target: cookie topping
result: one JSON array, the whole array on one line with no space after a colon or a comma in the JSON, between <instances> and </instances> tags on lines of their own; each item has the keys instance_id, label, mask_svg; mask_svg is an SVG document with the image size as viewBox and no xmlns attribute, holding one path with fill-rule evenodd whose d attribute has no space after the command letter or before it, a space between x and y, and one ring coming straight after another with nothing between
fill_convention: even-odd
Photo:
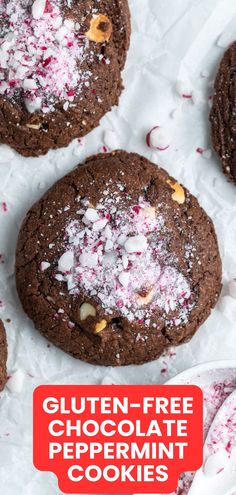
<instances>
[{"instance_id":1,"label":"cookie topping","mask_svg":"<svg viewBox=\"0 0 236 495\"><path fill-rule=\"evenodd\" d=\"M124 205L121 192L125 187L121 184L116 184L116 194L110 195L106 189L96 207L92 207L88 199L78 199L78 219L69 221L66 230L65 250L58 262L58 272L55 276L57 280L63 279L67 284L69 292L76 297L82 290L88 297L97 299L102 306L106 314L113 314L122 315L130 321L137 321L148 325L153 314L162 314L169 325L180 325L188 320L188 315L193 306L193 295L188 281L182 273L177 269L178 261L175 255L169 252L168 246L170 235L163 216L148 202L141 196L137 204Z\"/></svg>"},{"instance_id":2,"label":"cookie topping","mask_svg":"<svg viewBox=\"0 0 236 495\"><path fill-rule=\"evenodd\" d=\"M83 61L93 62L95 56L88 40L93 38L85 33L79 23L74 21L72 16L67 18L63 14L63 7L70 9L69 1L63 0L13 0L7 1L3 0L0 5L0 95L5 95L10 98L19 96L23 97L27 110L32 113L40 109L45 113L55 110L55 102L62 101L68 106L73 103L74 98L80 94L83 87L89 85L91 71L81 69ZM111 35L112 25L106 16L97 15L92 19L96 26L96 33L102 33L98 42L107 41ZM89 32L94 29L92 24ZM88 12L88 16L93 14Z\"/></svg>"},{"instance_id":3,"label":"cookie topping","mask_svg":"<svg viewBox=\"0 0 236 495\"><path fill-rule=\"evenodd\" d=\"M164 130L159 126L154 126L147 135L146 138L146 142L148 146L149 147L156 150L161 151L166 151L170 146L170 139L165 130Z\"/></svg>"},{"instance_id":4,"label":"cookie topping","mask_svg":"<svg viewBox=\"0 0 236 495\"><path fill-rule=\"evenodd\" d=\"M178 183L172 183L171 180L167 180L167 184L170 185L171 189L175 192L172 195L172 199L179 204L184 204L185 200L185 192L183 187Z\"/></svg>"},{"instance_id":5,"label":"cookie topping","mask_svg":"<svg viewBox=\"0 0 236 495\"><path fill-rule=\"evenodd\" d=\"M110 38L112 33L112 24L108 17L102 14L95 14L92 18L90 24L90 28L88 32L86 33L86 37L91 41L99 43L104 43L105 41L109 41Z\"/></svg>"},{"instance_id":6,"label":"cookie topping","mask_svg":"<svg viewBox=\"0 0 236 495\"><path fill-rule=\"evenodd\" d=\"M89 316L91 316L95 317L96 315L96 310L91 304L87 303L83 303L80 308L80 320L82 321L86 320Z\"/></svg>"}]
</instances>

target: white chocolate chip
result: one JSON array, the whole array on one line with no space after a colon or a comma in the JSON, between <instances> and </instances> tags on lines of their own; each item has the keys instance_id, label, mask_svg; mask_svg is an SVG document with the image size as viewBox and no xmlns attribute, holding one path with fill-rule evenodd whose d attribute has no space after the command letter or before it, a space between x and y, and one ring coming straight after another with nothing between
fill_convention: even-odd
<instances>
[{"instance_id":1,"label":"white chocolate chip","mask_svg":"<svg viewBox=\"0 0 236 495\"><path fill-rule=\"evenodd\" d=\"M80 308L80 320L82 321L86 320L89 316L91 316L95 317L96 315L96 310L91 304L87 303L83 303Z\"/></svg>"},{"instance_id":2,"label":"white chocolate chip","mask_svg":"<svg viewBox=\"0 0 236 495\"><path fill-rule=\"evenodd\" d=\"M140 293L137 297L137 300L139 304L143 305L148 304L152 301L154 294L154 290L152 289L144 296L140 295Z\"/></svg>"}]
</instances>

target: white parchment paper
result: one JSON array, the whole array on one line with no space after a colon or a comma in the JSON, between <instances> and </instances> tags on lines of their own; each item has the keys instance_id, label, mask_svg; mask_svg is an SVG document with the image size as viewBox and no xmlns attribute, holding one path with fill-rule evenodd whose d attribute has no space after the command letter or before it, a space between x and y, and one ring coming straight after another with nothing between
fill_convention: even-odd
<instances>
[{"instance_id":1,"label":"white parchment paper","mask_svg":"<svg viewBox=\"0 0 236 495\"><path fill-rule=\"evenodd\" d=\"M21 157L7 147L0 145L0 252L4 262L0 264L0 315L6 326L9 345L9 356L8 367L10 375L18 370L23 378L22 388L18 381L14 391L5 390L0 397L0 490L3 495L50 495L60 494L55 476L50 474L37 472L32 465L32 437L31 433L32 391L38 384L69 383L152 383L163 382L180 371L194 364L214 359L229 359L235 357L236 345L236 300L225 313L216 308L206 323L199 331L190 344L185 345L157 361L140 367L132 367L118 369L95 367L77 361L50 345L34 330L33 326L23 313L16 294L14 275L14 261L16 242L19 228L25 214L34 202L58 179L67 173L80 161L91 154L98 152L103 144L104 131L111 129L116 132L119 147L142 154L164 167L195 194L214 221L219 240L224 270L224 283L236 275L236 188L227 182L213 153L209 159L209 150L203 155L196 152L197 148L210 149L208 117L212 84L218 64L226 46L236 37L236 0L130 0L133 30L131 46L124 75L125 89L120 102L120 106L103 118L101 125L86 138L83 147L76 141L66 149L50 152L46 157L27 159ZM170 148L164 152L150 151L145 142L146 133L155 125L162 126L170 141ZM176 92L176 83L179 79L193 88L193 100L184 99ZM7 213L2 206L4 201L7 205Z\"/></svg>"}]
</instances>

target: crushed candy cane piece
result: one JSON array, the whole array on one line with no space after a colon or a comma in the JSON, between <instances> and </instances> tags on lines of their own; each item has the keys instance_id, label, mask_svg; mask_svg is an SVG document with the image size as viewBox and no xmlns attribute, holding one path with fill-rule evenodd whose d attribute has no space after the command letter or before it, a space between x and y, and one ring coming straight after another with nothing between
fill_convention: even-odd
<instances>
[{"instance_id":1,"label":"crushed candy cane piece","mask_svg":"<svg viewBox=\"0 0 236 495\"><path fill-rule=\"evenodd\" d=\"M160 126L156 126L151 129L151 131L147 134L146 138L146 142L149 148L155 149L159 151L163 151L167 150L170 146L170 140L165 131Z\"/></svg>"}]
</instances>

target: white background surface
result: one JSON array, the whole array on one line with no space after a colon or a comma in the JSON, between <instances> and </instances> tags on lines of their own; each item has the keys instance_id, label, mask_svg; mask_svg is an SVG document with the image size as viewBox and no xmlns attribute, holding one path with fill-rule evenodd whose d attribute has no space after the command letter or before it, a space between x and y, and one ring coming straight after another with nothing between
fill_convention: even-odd
<instances>
[{"instance_id":1,"label":"white background surface","mask_svg":"<svg viewBox=\"0 0 236 495\"><path fill-rule=\"evenodd\" d=\"M45 157L34 159L22 158L5 146L0 146L0 204L5 200L8 208L7 214L0 209L0 251L4 257L4 263L0 265L0 298L3 302L0 315L3 320L10 318L12 323L6 324L9 346L9 374L20 369L24 374L23 389L15 393L6 390L0 397L0 490L3 495L59 495L55 476L38 472L32 466L31 426L32 404L32 390L37 384L54 383L152 383L162 382L191 365L213 359L230 359L235 357L236 341L236 299L227 316L216 308L212 315L190 343L179 348L175 357L162 358L158 361L143 366L118 369L95 367L78 362L47 343L34 329L23 313L16 294L14 276L14 256L19 227L27 210L55 181L68 172L80 161L91 154L98 152L103 144L104 131L111 128L117 132L119 147L140 153L164 167L195 194L214 222L218 234L224 269L224 283L236 275L236 188L227 182L214 155L209 160L196 153L197 147L210 148L208 119L209 109L208 97L212 94L212 84L218 63L225 49L216 44L226 45L236 37L236 0L130 0L133 27L132 40L124 77L126 87L120 102L120 106L103 118L101 125L86 138L84 148L74 141L69 148L50 153ZM155 125L161 125L170 138L170 148L164 152L152 152L145 144L146 133ZM178 95L175 88L177 80L186 80L190 80L194 90L194 102L185 100ZM209 72L209 77L201 77L202 72Z\"/></svg>"}]
</instances>

